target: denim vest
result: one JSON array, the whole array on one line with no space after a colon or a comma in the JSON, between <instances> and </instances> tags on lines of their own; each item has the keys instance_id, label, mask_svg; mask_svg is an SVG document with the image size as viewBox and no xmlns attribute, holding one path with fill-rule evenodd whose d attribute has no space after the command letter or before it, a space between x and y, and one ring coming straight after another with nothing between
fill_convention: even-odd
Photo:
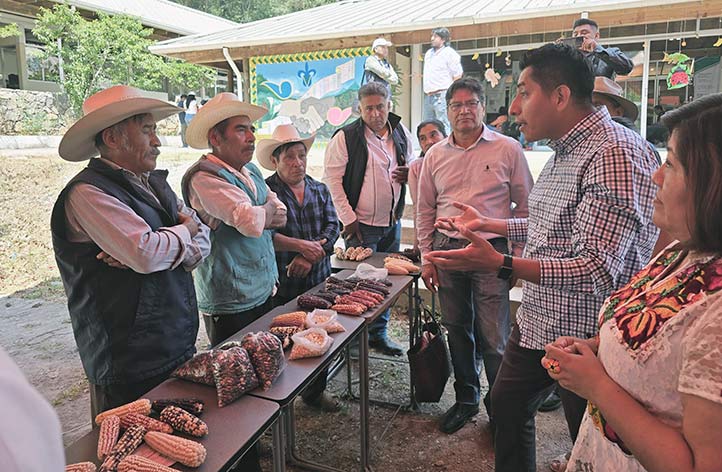
<instances>
[{"instance_id":1,"label":"denim vest","mask_svg":"<svg viewBox=\"0 0 722 472\"><path fill-rule=\"evenodd\" d=\"M196 268L194 276L198 299L198 307L202 312L214 315L234 314L254 308L264 303L272 293L278 277L271 231L265 229L259 238L246 237L236 229L221 222L217 228L210 233L211 248L210 255ZM266 203L268 192L266 184L259 169L252 163L245 165L256 187L256 197L244 183L228 170L205 159L201 159L189 169L183 177L182 188L185 201L189 205L189 184L191 176L196 172L201 171L215 174L244 191L249 197L254 207Z\"/></svg>"},{"instance_id":2,"label":"denim vest","mask_svg":"<svg viewBox=\"0 0 722 472\"><path fill-rule=\"evenodd\" d=\"M193 355L198 328L198 313L192 276L180 265L174 269L145 274L137 273L130 269L115 269L95 258L101 250L94 242L72 242L67 237L65 203L69 190L79 182L91 184L121 201L135 211L153 230L178 224L177 198L166 181L167 171L154 171L150 173L149 182L160 204L136 189L119 170L114 170L97 159L92 159L86 168L71 180L59 196L53 209L51 220L52 238L55 255L68 300L68 308L78 349L85 372L90 382L97 385L126 384L140 381L169 372Z\"/></svg>"}]
</instances>

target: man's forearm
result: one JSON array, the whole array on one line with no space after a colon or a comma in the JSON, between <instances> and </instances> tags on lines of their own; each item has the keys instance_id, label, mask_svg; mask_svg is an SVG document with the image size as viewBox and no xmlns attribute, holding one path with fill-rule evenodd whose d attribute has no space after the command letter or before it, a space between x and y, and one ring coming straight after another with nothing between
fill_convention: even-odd
<instances>
[{"instance_id":1,"label":"man's forearm","mask_svg":"<svg viewBox=\"0 0 722 472\"><path fill-rule=\"evenodd\" d=\"M525 280L537 284L539 284L541 276L540 262L532 259L520 258L514 257L512 265L512 275L516 278Z\"/></svg>"},{"instance_id":2,"label":"man's forearm","mask_svg":"<svg viewBox=\"0 0 722 472\"><path fill-rule=\"evenodd\" d=\"M300 239L287 236L279 233L274 233L273 239L274 249L279 252L301 252L303 244L306 241Z\"/></svg>"}]
</instances>

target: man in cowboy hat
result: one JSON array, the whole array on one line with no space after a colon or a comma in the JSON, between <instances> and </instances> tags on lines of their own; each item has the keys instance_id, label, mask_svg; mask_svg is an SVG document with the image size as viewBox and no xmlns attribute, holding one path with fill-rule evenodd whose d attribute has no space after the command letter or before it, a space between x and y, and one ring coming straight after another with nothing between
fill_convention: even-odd
<instances>
[{"instance_id":1,"label":"man in cowboy hat","mask_svg":"<svg viewBox=\"0 0 722 472\"><path fill-rule=\"evenodd\" d=\"M342 234L347 247L365 246L381 252L399 252L401 226L400 220L405 204L405 188L408 175L407 163L414 159L411 133L401 124L401 118L390 112L390 98L385 87L378 83L372 82L362 86L358 92L361 117L350 124L337 130L326 148L324 167L324 182L328 185L341 222L344 226ZM403 354L402 348L387 337L387 326L391 311L386 309L369 327L369 346L389 355L399 356Z\"/></svg>"},{"instance_id":2,"label":"man in cowboy hat","mask_svg":"<svg viewBox=\"0 0 722 472\"><path fill-rule=\"evenodd\" d=\"M83 105L84 116L66 132L59 146L59 155L70 162L91 159L87 166L69 182L59 196L52 212L51 226L54 251L68 300L68 307L79 352L90 386L92 415L136 399L167 378L174 369L193 355L198 327L198 311L190 272L209 252L209 229L176 196L166 181L167 171L155 171L160 142L156 133L156 122L178 112L179 108L159 100L143 97L140 90L125 86L115 86L90 96Z\"/></svg>"},{"instance_id":3,"label":"man in cowboy hat","mask_svg":"<svg viewBox=\"0 0 722 472\"><path fill-rule=\"evenodd\" d=\"M637 130L635 124L639 111L637 105L623 96L623 88L613 80L602 76L596 76L595 80L592 100L595 107L605 106L613 120L630 129Z\"/></svg>"},{"instance_id":4,"label":"man in cowboy hat","mask_svg":"<svg viewBox=\"0 0 722 472\"><path fill-rule=\"evenodd\" d=\"M387 58L389 53L388 47L393 45L391 42L382 37L375 39L372 45L372 55L365 60L364 67L364 74L362 83L379 82L387 88L388 94L391 97L391 86L397 85L399 81L398 77L392 65L388 62Z\"/></svg>"},{"instance_id":5,"label":"man in cowboy hat","mask_svg":"<svg viewBox=\"0 0 722 472\"><path fill-rule=\"evenodd\" d=\"M188 127L186 136L188 144L195 149L211 148L211 152L201 157L184 175L182 185L184 199L211 229L212 248L210 257L199 266L195 276L199 305L211 344L216 345L272 309L272 299L278 280L271 229L283 227L286 221L286 207L267 186L258 168L250 162L255 148L254 128L251 124L266 113L266 109L240 101L234 93L224 92L211 99L198 113Z\"/></svg>"},{"instance_id":6,"label":"man in cowboy hat","mask_svg":"<svg viewBox=\"0 0 722 472\"><path fill-rule=\"evenodd\" d=\"M269 187L287 207L287 218L286 225L274 232L273 239L279 276L279 287L274 299L274 306L282 305L324 281L331 273L330 257L339 234L339 223L330 193L327 186L306 174L307 153L316 136L303 139L293 125L280 125L274 130L271 139L260 140L256 153L257 161L266 169L276 172L265 180ZM326 373L321 373L317 378L301 395L305 403L315 408L331 412L340 410L340 405L332 396L324 393L326 386Z\"/></svg>"}]
</instances>

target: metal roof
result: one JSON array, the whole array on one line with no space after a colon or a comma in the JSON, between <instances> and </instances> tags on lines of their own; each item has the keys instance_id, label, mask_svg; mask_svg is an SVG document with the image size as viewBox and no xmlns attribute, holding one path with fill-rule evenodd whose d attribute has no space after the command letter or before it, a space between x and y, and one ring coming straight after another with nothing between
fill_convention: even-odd
<instances>
[{"instance_id":1,"label":"metal roof","mask_svg":"<svg viewBox=\"0 0 722 472\"><path fill-rule=\"evenodd\" d=\"M238 23L180 5L168 0L69 0L64 3L86 10L99 11L110 14L123 14L138 18L144 25L184 35L189 35L207 33L214 33L238 26ZM59 4L64 2L61 0L52 0Z\"/></svg>"},{"instance_id":2,"label":"metal roof","mask_svg":"<svg viewBox=\"0 0 722 472\"><path fill-rule=\"evenodd\" d=\"M445 2L437 0L343 0L338 2L294 13L244 24L223 31L201 34L159 42L150 48L154 53L165 54L204 50L225 47L233 48L378 34L423 30L443 26L448 27L555 16L559 15L601 11L675 4L678 0L449 0Z\"/></svg>"}]
</instances>

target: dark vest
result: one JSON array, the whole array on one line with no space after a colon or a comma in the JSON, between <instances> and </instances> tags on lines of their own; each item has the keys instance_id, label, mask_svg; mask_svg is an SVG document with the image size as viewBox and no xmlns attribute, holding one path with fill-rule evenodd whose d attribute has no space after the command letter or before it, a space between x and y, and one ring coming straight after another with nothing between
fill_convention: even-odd
<instances>
[{"instance_id":1,"label":"dark vest","mask_svg":"<svg viewBox=\"0 0 722 472\"><path fill-rule=\"evenodd\" d=\"M336 131L334 135L340 131L344 131L348 159L342 183L345 193L351 207L355 210L358 203L365 175L368 158L368 149L364 131L366 126L360 118L350 124ZM392 139L394 143L397 165L406 166L405 156L410 145L407 141L406 136L400 123L401 117L389 112L388 120L392 130ZM402 185L398 203L394 211L394 221L389 221L389 227L402 217L405 203L405 185Z\"/></svg>"},{"instance_id":2,"label":"dark vest","mask_svg":"<svg viewBox=\"0 0 722 472\"><path fill-rule=\"evenodd\" d=\"M154 230L178 224L177 199L166 180L167 171L153 171L148 179L161 205L134 187L119 170L114 170L97 159L92 159L86 168L73 178L60 194L53 209L51 220L52 237L55 255L68 300L68 307L76 341L86 374L91 383L101 385L133 383L171 371L195 354L195 342L198 329L198 313L192 275L182 267L146 274L137 273L130 269L115 269L95 258L101 250L94 242L82 243L72 242L67 239L65 203L69 190L75 185L82 182L95 186L129 206Z\"/></svg>"}]
</instances>

